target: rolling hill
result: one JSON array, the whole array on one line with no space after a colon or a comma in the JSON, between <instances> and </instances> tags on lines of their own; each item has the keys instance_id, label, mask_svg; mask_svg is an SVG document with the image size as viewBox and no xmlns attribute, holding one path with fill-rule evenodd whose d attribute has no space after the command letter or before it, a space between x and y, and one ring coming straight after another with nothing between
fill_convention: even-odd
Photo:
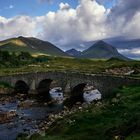
<instances>
[{"instance_id":1,"label":"rolling hill","mask_svg":"<svg viewBox=\"0 0 140 140\"><path fill-rule=\"evenodd\" d=\"M43 54L57 56L67 56L67 54L60 49L58 48L54 45L49 42L40 40L40 39L35 38L31 37L23 37L21 36L17 38L13 38L5 40L0 42L0 49L3 50L9 51L12 52L22 52L20 51L28 52L32 54Z\"/></svg>"}]
</instances>

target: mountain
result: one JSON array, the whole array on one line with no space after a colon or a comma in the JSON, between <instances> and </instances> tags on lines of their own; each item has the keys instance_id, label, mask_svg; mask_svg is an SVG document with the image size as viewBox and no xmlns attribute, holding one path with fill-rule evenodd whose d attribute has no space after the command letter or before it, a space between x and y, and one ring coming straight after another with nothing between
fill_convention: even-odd
<instances>
[{"instance_id":1,"label":"mountain","mask_svg":"<svg viewBox=\"0 0 140 140\"><path fill-rule=\"evenodd\" d=\"M30 37L23 37L21 36L17 38L13 38L2 41L0 41L0 50L5 50L13 52L19 52L23 51L25 52L29 52L34 55L38 55L43 54L57 56L71 56L81 58L89 58L106 59L111 58L113 57L123 59L128 59L119 53L118 52L116 48L111 45L103 41L93 42L86 43L87 46L84 47L90 47L82 52L78 51L75 49L71 49L65 52L58 48L54 45L49 42L41 40L36 38ZM113 43L116 45L119 46L120 44L124 44L121 46L124 46L125 42L121 43L119 41L118 45L117 44L118 43ZM134 41L135 45L137 45L139 44ZM92 46L91 43L94 43ZM126 43L127 45L128 43L128 42ZM132 44L132 42L129 43ZM88 46L90 45L91 47Z\"/></svg>"},{"instance_id":2,"label":"mountain","mask_svg":"<svg viewBox=\"0 0 140 140\"><path fill-rule=\"evenodd\" d=\"M126 57L133 59L136 59L140 60L140 52L139 54L140 46L140 39L129 39L122 37L114 37L116 38L111 38L103 39L103 41L115 47L118 51L120 53ZM76 44L77 43L72 43L71 47L74 46L79 50L80 50L84 48L87 49L100 40L95 40L93 41L82 41ZM67 48L69 47L68 45Z\"/></svg>"},{"instance_id":3,"label":"mountain","mask_svg":"<svg viewBox=\"0 0 140 140\"><path fill-rule=\"evenodd\" d=\"M116 48L111 45L106 43L107 42L101 41L99 41L97 42L87 49L83 51L80 57L85 58L91 58L102 59L106 59L114 57L115 58L124 59L128 59L119 53L118 52Z\"/></svg>"},{"instance_id":4,"label":"mountain","mask_svg":"<svg viewBox=\"0 0 140 140\"><path fill-rule=\"evenodd\" d=\"M31 37L23 37L21 36L17 38L13 38L2 41L0 41L0 48L1 50L5 50L15 52L19 52L23 51L30 52L32 54L44 54L56 56L67 56L67 54L60 49L58 48L54 45L49 42L40 40L40 39L35 38Z\"/></svg>"},{"instance_id":5,"label":"mountain","mask_svg":"<svg viewBox=\"0 0 140 140\"><path fill-rule=\"evenodd\" d=\"M81 51L77 51L76 49L69 49L71 50L67 50L66 53L71 56L77 57L81 55Z\"/></svg>"}]
</instances>

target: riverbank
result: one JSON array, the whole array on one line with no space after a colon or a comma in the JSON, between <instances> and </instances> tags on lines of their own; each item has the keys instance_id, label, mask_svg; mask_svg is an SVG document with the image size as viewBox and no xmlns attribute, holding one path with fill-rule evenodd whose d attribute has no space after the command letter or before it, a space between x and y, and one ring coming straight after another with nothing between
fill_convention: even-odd
<instances>
[{"instance_id":1,"label":"riverbank","mask_svg":"<svg viewBox=\"0 0 140 140\"><path fill-rule=\"evenodd\" d=\"M134 61L136 60L130 61L124 61L116 59L103 60L93 59L86 59L70 58L52 57L47 57L47 60L49 61L43 62L39 62L28 64L16 66L13 65L9 67L9 65L4 67L1 67L0 74L0 76L9 75L26 73L39 72L57 71L62 72L74 72L87 73L91 74L92 73L96 74L119 75L127 75L136 77L140 77L140 61Z\"/></svg>"},{"instance_id":2,"label":"riverbank","mask_svg":"<svg viewBox=\"0 0 140 140\"><path fill-rule=\"evenodd\" d=\"M70 109L67 114L60 118L56 118L46 131L45 137L41 137L41 136L37 134L30 137L30 139L35 140L57 140L55 139L64 140L97 140L118 140L123 139L128 140L132 139L133 140L139 140L140 138L140 101L139 103L140 97L140 87L123 87L123 88L116 91L113 97L109 98L108 100L104 101L101 103L91 104L90 106L86 106L85 108L80 105L74 112L70 113ZM22 140L26 138L18 138Z\"/></svg>"}]
</instances>

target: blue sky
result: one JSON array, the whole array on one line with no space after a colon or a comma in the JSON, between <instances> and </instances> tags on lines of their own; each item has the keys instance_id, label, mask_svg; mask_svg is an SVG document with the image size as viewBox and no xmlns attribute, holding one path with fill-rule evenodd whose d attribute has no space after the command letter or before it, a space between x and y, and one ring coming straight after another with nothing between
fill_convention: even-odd
<instances>
[{"instance_id":1,"label":"blue sky","mask_svg":"<svg viewBox=\"0 0 140 140\"><path fill-rule=\"evenodd\" d=\"M19 15L23 15L36 16L40 16L45 14L50 11L57 11L59 9L59 5L61 2L66 3L67 3L73 8L75 8L78 4L78 0L55 0L51 3L47 2L39 2L42 0L0 0L0 16L3 16L7 18ZM103 4L106 8L110 8L115 4L116 0L98 0L99 3Z\"/></svg>"},{"instance_id":2,"label":"blue sky","mask_svg":"<svg viewBox=\"0 0 140 140\"><path fill-rule=\"evenodd\" d=\"M115 6L115 5L117 2L117 0L98 0L99 3L104 5L106 8L110 8L114 6Z\"/></svg>"},{"instance_id":3,"label":"blue sky","mask_svg":"<svg viewBox=\"0 0 140 140\"><path fill-rule=\"evenodd\" d=\"M13 16L22 15L36 16L40 16L45 14L50 11L57 11L59 7L60 2L67 3L65 2L69 3L74 9L78 4L78 1L76 0L53 0L55 1L51 3L45 2L39 2L39 0L0 0L0 16L8 17L8 18ZM10 7L11 5L11 9Z\"/></svg>"}]
</instances>

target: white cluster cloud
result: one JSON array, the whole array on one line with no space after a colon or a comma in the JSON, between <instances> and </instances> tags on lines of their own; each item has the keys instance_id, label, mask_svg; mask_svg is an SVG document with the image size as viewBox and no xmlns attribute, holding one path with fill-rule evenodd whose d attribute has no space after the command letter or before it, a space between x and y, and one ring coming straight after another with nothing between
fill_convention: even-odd
<instances>
[{"instance_id":1,"label":"white cluster cloud","mask_svg":"<svg viewBox=\"0 0 140 140\"><path fill-rule=\"evenodd\" d=\"M0 38L1 40L13 37L16 37L21 35L26 36L31 36L35 35L36 23L35 21L28 16L19 16L12 18L5 18L0 16Z\"/></svg>"},{"instance_id":2,"label":"white cluster cloud","mask_svg":"<svg viewBox=\"0 0 140 140\"><path fill-rule=\"evenodd\" d=\"M72 47L71 44L77 44L75 43L81 44L81 42L91 41L96 40L113 37L123 36L127 38L140 38L140 0L118 0L118 2L115 6L110 9L107 9L101 4L103 0L79 0L79 5L75 9L71 7L68 3L60 3L59 8L55 13L51 11L44 15L33 18L28 16L21 16L15 17L8 19L0 16L0 39L21 35L28 36L35 36L45 40L50 41L56 44L63 49L67 49L66 46ZM48 1L46 2L50 2L53 0L38 0L41 2ZM108 1L114 1L112 0L105 0Z\"/></svg>"},{"instance_id":3,"label":"white cluster cloud","mask_svg":"<svg viewBox=\"0 0 140 140\"><path fill-rule=\"evenodd\" d=\"M87 0L80 0L80 4L76 7L76 9L71 8L69 4L67 3L60 3L59 7L60 7L58 11L56 12L50 12L45 15L46 16L38 17L37 20L40 24L39 24L42 28L42 32L39 33L39 36L41 36L41 38L49 40L58 44L62 46L69 44L72 42L88 41L99 39L107 37L107 30L105 24L108 12L108 10L106 10L104 6L100 5L95 1Z\"/></svg>"},{"instance_id":4,"label":"white cluster cloud","mask_svg":"<svg viewBox=\"0 0 140 140\"><path fill-rule=\"evenodd\" d=\"M61 2L59 6L60 8L60 10L69 10L70 9L70 5L67 3L63 3Z\"/></svg>"},{"instance_id":5,"label":"white cluster cloud","mask_svg":"<svg viewBox=\"0 0 140 140\"><path fill-rule=\"evenodd\" d=\"M79 4L75 9L71 8L69 4L67 3L60 3L59 10L56 12L49 12L44 16L36 18L38 19L39 23L43 23L44 24L39 24L42 29L38 36L46 40L48 40L59 45L60 46L69 46L72 44L80 43L83 41L90 41L114 37L123 36L126 38L139 38L140 36L139 31L140 33L140 23L139 25L140 19L140 1L138 0L135 1L131 0L126 1L122 0L118 0L118 4L111 9L106 9L105 7L94 0L79 0ZM101 2L102 4L102 0L97 0ZM111 0L105 0L108 1L113 1Z\"/></svg>"},{"instance_id":6,"label":"white cluster cloud","mask_svg":"<svg viewBox=\"0 0 140 140\"><path fill-rule=\"evenodd\" d=\"M14 5L10 5L6 7L4 8L6 9L13 9L14 7Z\"/></svg>"}]
</instances>

